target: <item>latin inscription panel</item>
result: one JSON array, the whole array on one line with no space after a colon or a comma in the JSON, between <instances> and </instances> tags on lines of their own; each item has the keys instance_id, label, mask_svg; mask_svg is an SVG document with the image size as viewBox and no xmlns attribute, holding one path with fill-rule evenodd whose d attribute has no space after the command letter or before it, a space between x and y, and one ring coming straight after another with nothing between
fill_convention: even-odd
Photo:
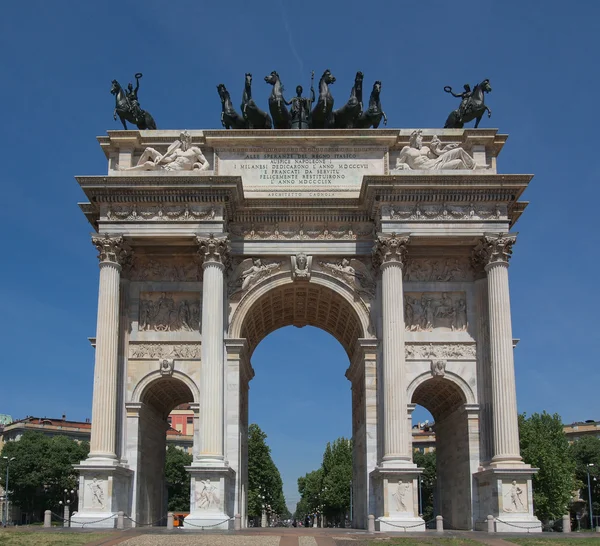
<instances>
[{"instance_id":1,"label":"latin inscription panel","mask_svg":"<svg viewBox=\"0 0 600 546\"><path fill-rule=\"evenodd\" d=\"M387 148L333 147L332 147L240 148L216 149L216 174L223 176L241 176L245 192L251 193L250 197L288 197L290 192L299 197L339 197L347 195L358 196L364 175L386 175Z\"/></svg>"}]
</instances>

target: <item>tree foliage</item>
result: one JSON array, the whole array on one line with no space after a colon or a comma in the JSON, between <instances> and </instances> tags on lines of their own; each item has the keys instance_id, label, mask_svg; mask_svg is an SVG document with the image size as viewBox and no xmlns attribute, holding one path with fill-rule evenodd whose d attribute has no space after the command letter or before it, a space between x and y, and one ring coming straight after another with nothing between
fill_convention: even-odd
<instances>
[{"instance_id":1,"label":"tree foliage","mask_svg":"<svg viewBox=\"0 0 600 546\"><path fill-rule=\"evenodd\" d=\"M525 462L540 470L533 476L533 498L535 514L542 521L556 520L568 512L568 508L573 492L578 487L574 478L575 462L572 457L567 438L564 433L561 419L558 414L551 415L545 412L541 414L535 413L528 418L525 414L519 415L519 425L521 456Z\"/></svg>"},{"instance_id":2,"label":"tree foliage","mask_svg":"<svg viewBox=\"0 0 600 546\"><path fill-rule=\"evenodd\" d=\"M5 444L1 452L2 457L15 458L10 462L9 477L9 492L11 501L22 510L39 517L44 510L49 509L55 511L59 509L59 501L63 501L64 489L78 491L78 472L72 467L86 458L89 452L89 444L85 442L79 443L65 436L48 437L39 432L26 431L19 441L12 441ZM0 463L0 484L5 487L7 459L1 458ZM71 498L71 503L76 506L76 499Z\"/></svg>"},{"instance_id":3,"label":"tree foliage","mask_svg":"<svg viewBox=\"0 0 600 546\"><path fill-rule=\"evenodd\" d=\"M165 478L167 483L168 497L168 510L176 512L188 512L190 508L190 474L185 470L185 466L192 465L193 456L174 446L169 445L166 452L165 471Z\"/></svg>"},{"instance_id":4,"label":"tree foliage","mask_svg":"<svg viewBox=\"0 0 600 546\"><path fill-rule=\"evenodd\" d=\"M435 451L424 453L418 451L414 451L413 456L413 460L419 468L423 468L423 472L421 476L421 490L422 502L423 518L426 522L434 518L434 494L436 486L437 473L436 468L436 455Z\"/></svg>"},{"instance_id":5,"label":"tree foliage","mask_svg":"<svg viewBox=\"0 0 600 546\"><path fill-rule=\"evenodd\" d=\"M289 517L289 512L286 506L283 490L283 483L278 469L272 459L270 449L266 443L267 435L255 424L250 424L248 432L248 516L256 518L261 516L263 504L270 506L272 512L283 518Z\"/></svg>"},{"instance_id":6,"label":"tree foliage","mask_svg":"<svg viewBox=\"0 0 600 546\"><path fill-rule=\"evenodd\" d=\"M589 499L588 486L588 471L589 471L591 491L592 495L593 511L594 515L600 514L600 438L593 436L584 436L575 441L570 447L571 455L575 463L575 474L580 490L580 497L586 501Z\"/></svg>"}]
</instances>

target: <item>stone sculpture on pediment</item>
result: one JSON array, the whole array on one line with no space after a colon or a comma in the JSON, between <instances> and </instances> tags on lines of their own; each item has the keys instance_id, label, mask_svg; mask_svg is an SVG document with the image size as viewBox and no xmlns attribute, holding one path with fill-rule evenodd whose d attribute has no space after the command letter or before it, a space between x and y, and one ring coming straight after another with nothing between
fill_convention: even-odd
<instances>
[{"instance_id":1,"label":"stone sculpture on pediment","mask_svg":"<svg viewBox=\"0 0 600 546\"><path fill-rule=\"evenodd\" d=\"M404 281L427 282L437 282L471 281L474 277L469 257L446 258L410 258L404 272Z\"/></svg>"},{"instance_id":2,"label":"stone sculpture on pediment","mask_svg":"<svg viewBox=\"0 0 600 546\"><path fill-rule=\"evenodd\" d=\"M279 261L264 261L260 258L255 257L242 260L235 268L231 276L231 280L228 286L228 293L231 295L237 292L245 292L281 268L283 262Z\"/></svg>"},{"instance_id":3,"label":"stone sculpture on pediment","mask_svg":"<svg viewBox=\"0 0 600 546\"><path fill-rule=\"evenodd\" d=\"M487 166L478 165L470 155L456 143L447 145L442 147L436 134L429 146L423 146L422 130L416 130L410 135L409 145L402 148L395 167L396 170L430 170L434 171L441 170L466 170L487 169Z\"/></svg>"},{"instance_id":4,"label":"stone sculpture on pediment","mask_svg":"<svg viewBox=\"0 0 600 546\"><path fill-rule=\"evenodd\" d=\"M180 134L180 138L172 143L164 154L159 152L153 148L147 147L142 154L135 166L126 168L119 169L125 171L165 171L170 172L193 171L204 171L209 170L210 166L207 160L199 147L192 145L192 137L186 130Z\"/></svg>"},{"instance_id":5,"label":"stone sculpture on pediment","mask_svg":"<svg viewBox=\"0 0 600 546\"><path fill-rule=\"evenodd\" d=\"M310 280L312 263L312 256L308 256L303 253L299 253L290 257L291 263L292 279L298 281L306 281Z\"/></svg>"},{"instance_id":6,"label":"stone sculpture on pediment","mask_svg":"<svg viewBox=\"0 0 600 546\"><path fill-rule=\"evenodd\" d=\"M463 331L467 329L465 293L433 292L424 292L422 293L405 293L405 327L407 331L414 331L418 332L431 331L438 329L456 331Z\"/></svg>"},{"instance_id":7,"label":"stone sculpture on pediment","mask_svg":"<svg viewBox=\"0 0 600 546\"><path fill-rule=\"evenodd\" d=\"M335 262L326 262L320 261L319 265L323 271L328 273L337 278L341 279L342 281L360 294L364 294L370 297L374 297L375 289L375 283L368 267L361 261L357 259L351 259L343 258Z\"/></svg>"},{"instance_id":8,"label":"stone sculpture on pediment","mask_svg":"<svg viewBox=\"0 0 600 546\"><path fill-rule=\"evenodd\" d=\"M181 294L170 292L146 293L140 296L138 330L143 331L172 332L177 331L199 331L200 319L200 299L184 299Z\"/></svg>"}]
</instances>

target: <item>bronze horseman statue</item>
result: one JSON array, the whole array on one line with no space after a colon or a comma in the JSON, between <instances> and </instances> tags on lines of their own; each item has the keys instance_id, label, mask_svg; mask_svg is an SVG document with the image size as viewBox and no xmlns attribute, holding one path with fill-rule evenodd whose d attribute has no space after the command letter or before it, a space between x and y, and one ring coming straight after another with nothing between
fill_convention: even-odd
<instances>
[{"instance_id":1,"label":"bronze horseman statue","mask_svg":"<svg viewBox=\"0 0 600 546\"><path fill-rule=\"evenodd\" d=\"M113 117L115 121L118 115L121 122L125 130L127 130L126 121L136 125L139 130L151 129L156 130L156 123L151 115L140 107L137 94L139 89L139 80L143 77L142 73L135 73L136 83L135 89L131 83L128 84L128 88L126 94L117 80L112 80L111 94L115 95L115 107Z\"/></svg>"},{"instance_id":2,"label":"bronze horseman statue","mask_svg":"<svg viewBox=\"0 0 600 546\"><path fill-rule=\"evenodd\" d=\"M488 113L488 118L491 117L491 111L485 104L485 93L489 93L492 89L490 85L489 79L486 79L474 87L472 93L469 84L464 84L464 92L456 94L452 91L452 87L448 86L444 86L444 91L457 98L461 98L461 102L458 108L450 113L445 123L444 128L463 128L464 124L476 118L475 128L477 128L486 110Z\"/></svg>"}]
</instances>

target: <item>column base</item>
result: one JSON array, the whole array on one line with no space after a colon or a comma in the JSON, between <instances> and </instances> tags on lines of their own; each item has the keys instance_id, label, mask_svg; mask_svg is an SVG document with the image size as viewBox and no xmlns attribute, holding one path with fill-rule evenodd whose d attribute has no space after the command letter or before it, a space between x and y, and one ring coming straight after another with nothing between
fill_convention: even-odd
<instances>
[{"instance_id":1,"label":"column base","mask_svg":"<svg viewBox=\"0 0 600 546\"><path fill-rule=\"evenodd\" d=\"M118 512L123 511L126 515L131 515L131 487L133 471L128 468L119 465L116 460L108 459L88 459L73 467L80 473L79 484L79 503L77 512L72 513L71 522L71 527L102 528L116 528Z\"/></svg>"},{"instance_id":2,"label":"column base","mask_svg":"<svg viewBox=\"0 0 600 546\"><path fill-rule=\"evenodd\" d=\"M517 533L542 532L542 524L535 516L533 512L532 477L538 470L522 463L517 466L500 467L493 465L474 474L478 484L479 512L475 520L475 529L487 531L487 516L492 515L495 519L495 532Z\"/></svg>"},{"instance_id":3,"label":"column base","mask_svg":"<svg viewBox=\"0 0 600 546\"><path fill-rule=\"evenodd\" d=\"M197 461L191 466L186 467L186 471L190 473L191 477L190 504L190 514L184 518L184 529L216 529L229 530L234 528L235 473L231 467L224 465L222 460L219 467L213 462Z\"/></svg>"},{"instance_id":4,"label":"column base","mask_svg":"<svg viewBox=\"0 0 600 546\"><path fill-rule=\"evenodd\" d=\"M380 531L395 532L418 532L425 531L425 522L420 516L418 510L418 476L424 471L413 463L404 466L404 461L400 461L402 465L395 468L379 466L370 474L375 494L376 514L376 529Z\"/></svg>"}]
</instances>

